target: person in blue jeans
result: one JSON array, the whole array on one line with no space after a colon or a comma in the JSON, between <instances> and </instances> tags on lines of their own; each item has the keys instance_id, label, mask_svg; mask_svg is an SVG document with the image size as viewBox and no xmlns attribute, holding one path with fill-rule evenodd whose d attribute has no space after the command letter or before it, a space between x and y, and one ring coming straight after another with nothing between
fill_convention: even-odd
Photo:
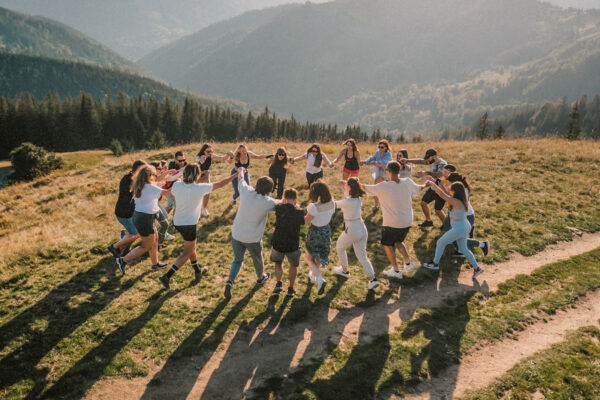
<instances>
[{"instance_id":1,"label":"person in blue jeans","mask_svg":"<svg viewBox=\"0 0 600 400\"><path fill-rule=\"evenodd\" d=\"M232 158L229 159L229 161L234 163L235 167L231 171L231 175L237 175L238 169L243 168L245 172L244 171L243 180L250 186L250 182L248 169L250 165L250 159L253 158L259 159L263 159L267 158L267 155L260 155L248 150L244 144L240 144L233 154ZM232 199L232 204L235 204L237 199L240 195L238 188L238 178L235 178L232 182L234 193Z\"/></svg>"},{"instance_id":2,"label":"person in blue jeans","mask_svg":"<svg viewBox=\"0 0 600 400\"><path fill-rule=\"evenodd\" d=\"M460 251L471 263L473 267L473 279L485 271L479 266L471 251L467 248L467 238L471 229L471 225L467 219L467 213L469 208L469 204L465 188L462 182L454 182L451 186L448 194L434 182L428 180L426 185L430 186L438 195L450 205L449 215L450 219L451 229L442 235L437 241L434 259L422 266L434 270L439 270L439 262L446 246L452 242L456 242Z\"/></svg>"}]
</instances>

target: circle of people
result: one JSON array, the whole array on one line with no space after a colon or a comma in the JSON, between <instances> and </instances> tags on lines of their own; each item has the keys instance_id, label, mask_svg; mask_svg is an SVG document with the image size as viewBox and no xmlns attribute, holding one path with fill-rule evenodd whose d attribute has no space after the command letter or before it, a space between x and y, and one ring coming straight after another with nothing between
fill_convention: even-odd
<instances>
[{"instance_id":1,"label":"circle of people","mask_svg":"<svg viewBox=\"0 0 600 400\"><path fill-rule=\"evenodd\" d=\"M241 268L246 250L251 256L259 286L272 277L264 268L262 240L268 212L274 211L276 215L270 257L276 276L275 293L283 292L283 262L287 258L289 266L287 296L295 296L294 286L302 252L300 246L300 232L302 224L309 224L305 242L305 258L309 267L308 278L312 284L316 283L319 296L324 293L327 283L321 270L328 266L332 235L330 221L336 209L341 209L345 226L337 241L336 248L340 265L331 269L334 274L348 278L350 274L346 251L351 245L367 277L369 291L380 285L367 254L368 232L362 218L362 196L374 196L373 212L382 211L381 243L391 266L382 275L396 280L417 268L407 252L404 241L413 223L412 199L426 189L420 204L426 219L418 225L422 228L433 226L429 204L434 202L434 212L441 221L444 234L437 240L434 259L422 265L426 268L439 271L439 263L446 246L454 242L456 247L454 256L467 258L473 266L473 279L483 272L470 249L480 248L486 256L490 248L490 242L473 239L475 215L469 200L471 186L467 177L440 157L434 149L428 149L423 158L410 159L406 150L399 150L394 161L388 140L380 140L373 155L363 161L354 139L347 139L336 158L332 162L317 144L310 145L305 154L292 158L282 146L272 155L254 153L241 143L234 152L217 155L210 144L203 145L192 164L186 162L183 152L177 151L172 162L135 160L130 171L121 178L115 212L118 221L122 224L121 239L107 248L115 257L118 269L125 274L128 263L148 252L154 270L166 268L168 264L158 261L158 247L163 241L175 239L168 232L170 211L174 210L172 223L183 239L183 250L167 272L157 279L168 290L172 276L189 260L197 280L207 273L207 268L199 266L196 252L197 225L201 216L209 216L208 205L211 192L233 184L232 205L240 198L240 203L232 225L231 240L233 258L224 291L224 297L231 298L235 280ZM293 188L284 188L288 165L306 159L306 178L309 189L309 203L305 211L298 206L298 192ZM323 165L332 167L342 159L344 163L340 184L345 199L335 200L328 185L323 179ZM234 163L230 176L215 183L210 182L210 170L213 159ZM252 188L249 173L251 159L268 159L270 176L260 177ZM362 184L358 178L360 166L372 166L373 185ZM413 164L429 164L429 170L418 171L417 175L426 181L422 186L412 180ZM396 259L396 248L405 263L401 270ZM130 250L131 244L141 236L141 244ZM163 207L159 201L165 196L167 205ZM450 206L447 216L444 211L446 202Z\"/></svg>"}]
</instances>

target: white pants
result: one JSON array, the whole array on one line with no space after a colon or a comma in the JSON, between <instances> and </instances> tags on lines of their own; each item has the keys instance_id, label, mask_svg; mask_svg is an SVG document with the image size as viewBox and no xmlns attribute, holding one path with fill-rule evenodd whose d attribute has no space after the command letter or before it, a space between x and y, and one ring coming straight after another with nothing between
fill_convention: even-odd
<instances>
[{"instance_id":1,"label":"white pants","mask_svg":"<svg viewBox=\"0 0 600 400\"><path fill-rule=\"evenodd\" d=\"M348 247L353 246L356 257L362 265L366 274L370 277L374 276L374 271L372 265L367 256L367 252L366 248L367 244L368 234L367 230L362 220L358 220L354 221L346 221L346 228L339 237L337 241L336 248L341 267L348 268L348 260L346 250Z\"/></svg>"}]
</instances>

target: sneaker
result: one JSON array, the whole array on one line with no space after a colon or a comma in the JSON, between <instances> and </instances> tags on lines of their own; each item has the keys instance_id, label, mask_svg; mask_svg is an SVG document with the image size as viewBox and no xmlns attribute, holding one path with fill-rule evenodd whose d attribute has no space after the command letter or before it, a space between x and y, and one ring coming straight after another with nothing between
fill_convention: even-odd
<instances>
[{"instance_id":1,"label":"sneaker","mask_svg":"<svg viewBox=\"0 0 600 400\"><path fill-rule=\"evenodd\" d=\"M121 257L117 257L116 259L116 263L118 267L118 268L122 274L125 274L125 268L126 264Z\"/></svg>"},{"instance_id":2,"label":"sneaker","mask_svg":"<svg viewBox=\"0 0 600 400\"><path fill-rule=\"evenodd\" d=\"M318 295L322 295L324 293L326 285L327 285L327 281L323 280L322 280L318 286L318 290L317 291Z\"/></svg>"},{"instance_id":3,"label":"sneaker","mask_svg":"<svg viewBox=\"0 0 600 400\"><path fill-rule=\"evenodd\" d=\"M233 297L232 296L232 290L233 282L229 281L227 281L225 286L224 293L224 297L229 298Z\"/></svg>"},{"instance_id":4,"label":"sneaker","mask_svg":"<svg viewBox=\"0 0 600 400\"><path fill-rule=\"evenodd\" d=\"M236 199L232 199L231 205L234 206L236 203Z\"/></svg>"},{"instance_id":5,"label":"sneaker","mask_svg":"<svg viewBox=\"0 0 600 400\"><path fill-rule=\"evenodd\" d=\"M431 227L433 226L433 222L430 220L426 220L424 221L418 225L418 226L422 228L427 227Z\"/></svg>"},{"instance_id":6,"label":"sneaker","mask_svg":"<svg viewBox=\"0 0 600 400\"><path fill-rule=\"evenodd\" d=\"M210 214L207 209L203 208L201 210L201 215L207 217L210 215Z\"/></svg>"},{"instance_id":7,"label":"sneaker","mask_svg":"<svg viewBox=\"0 0 600 400\"><path fill-rule=\"evenodd\" d=\"M312 271L309 271L308 276L310 283L312 284L316 283L316 278L313 274Z\"/></svg>"},{"instance_id":8,"label":"sneaker","mask_svg":"<svg viewBox=\"0 0 600 400\"><path fill-rule=\"evenodd\" d=\"M372 290L379 286L379 282L375 278L371 280L370 279L368 286L368 290Z\"/></svg>"},{"instance_id":9,"label":"sneaker","mask_svg":"<svg viewBox=\"0 0 600 400\"><path fill-rule=\"evenodd\" d=\"M288 297L294 297L296 293L296 290L292 287L288 287L288 289L286 295Z\"/></svg>"},{"instance_id":10,"label":"sneaker","mask_svg":"<svg viewBox=\"0 0 600 400\"><path fill-rule=\"evenodd\" d=\"M265 283L266 281L270 279L271 276L270 272L265 272L262 277L258 279L257 280L257 284L261 285Z\"/></svg>"},{"instance_id":11,"label":"sneaker","mask_svg":"<svg viewBox=\"0 0 600 400\"><path fill-rule=\"evenodd\" d=\"M122 239L126 236L127 232L125 229L124 229L120 231L120 239Z\"/></svg>"},{"instance_id":12,"label":"sneaker","mask_svg":"<svg viewBox=\"0 0 600 400\"><path fill-rule=\"evenodd\" d=\"M121 258L126 256L130 250L130 246L132 245L128 244L123 250L120 255Z\"/></svg>"},{"instance_id":13,"label":"sneaker","mask_svg":"<svg viewBox=\"0 0 600 400\"><path fill-rule=\"evenodd\" d=\"M175 236L172 235L167 232L166 234L165 232L164 240L162 241L170 241L175 239Z\"/></svg>"},{"instance_id":14,"label":"sneaker","mask_svg":"<svg viewBox=\"0 0 600 400\"><path fill-rule=\"evenodd\" d=\"M199 279L206 274L208 270L207 267L204 267L197 270L194 269L195 279Z\"/></svg>"},{"instance_id":15,"label":"sneaker","mask_svg":"<svg viewBox=\"0 0 600 400\"><path fill-rule=\"evenodd\" d=\"M480 268L475 269L473 272L473 277L471 278L475 279L478 276L484 272L484 269L483 269L479 267Z\"/></svg>"},{"instance_id":16,"label":"sneaker","mask_svg":"<svg viewBox=\"0 0 600 400\"><path fill-rule=\"evenodd\" d=\"M427 268L431 270L438 270L440 269L438 264L436 264L432 261L426 263L425 264L424 262L423 267Z\"/></svg>"},{"instance_id":17,"label":"sneaker","mask_svg":"<svg viewBox=\"0 0 600 400\"><path fill-rule=\"evenodd\" d=\"M452 254L452 257L457 258L465 258L465 255L459 251L457 250L458 251L454 251L456 252Z\"/></svg>"},{"instance_id":18,"label":"sneaker","mask_svg":"<svg viewBox=\"0 0 600 400\"><path fill-rule=\"evenodd\" d=\"M167 263L162 263L158 262L158 263L151 266L152 270L158 270L166 267L167 265Z\"/></svg>"},{"instance_id":19,"label":"sneaker","mask_svg":"<svg viewBox=\"0 0 600 400\"><path fill-rule=\"evenodd\" d=\"M342 266L337 266L333 268L333 273L337 275L341 276L345 278L349 278L350 274L349 271L344 271Z\"/></svg>"},{"instance_id":20,"label":"sneaker","mask_svg":"<svg viewBox=\"0 0 600 400\"><path fill-rule=\"evenodd\" d=\"M282 282L280 281L278 281L275 286L273 292L273 293L277 293L277 294L283 291Z\"/></svg>"},{"instance_id":21,"label":"sneaker","mask_svg":"<svg viewBox=\"0 0 600 400\"><path fill-rule=\"evenodd\" d=\"M401 279L403 278L402 273L401 271L397 271L393 269L395 268L391 268L383 272L383 275L390 278Z\"/></svg>"},{"instance_id":22,"label":"sneaker","mask_svg":"<svg viewBox=\"0 0 600 400\"><path fill-rule=\"evenodd\" d=\"M108 248L109 252L116 258L122 257L119 251L115 248L113 244L112 244L108 246Z\"/></svg>"},{"instance_id":23,"label":"sneaker","mask_svg":"<svg viewBox=\"0 0 600 400\"><path fill-rule=\"evenodd\" d=\"M169 289L170 287L170 279L168 276L164 275L158 277L158 279L162 285L166 288L164 289Z\"/></svg>"},{"instance_id":24,"label":"sneaker","mask_svg":"<svg viewBox=\"0 0 600 400\"><path fill-rule=\"evenodd\" d=\"M482 243L484 243L484 247L482 247L482 250L484 254L484 256L487 256L489 252L490 248L490 244L489 240L486 241Z\"/></svg>"},{"instance_id":25,"label":"sneaker","mask_svg":"<svg viewBox=\"0 0 600 400\"><path fill-rule=\"evenodd\" d=\"M404 265L403 273L409 273L416 270L417 268L415 264L412 261L407 264Z\"/></svg>"},{"instance_id":26,"label":"sneaker","mask_svg":"<svg viewBox=\"0 0 600 400\"><path fill-rule=\"evenodd\" d=\"M371 212L375 213L376 212L379 210L379 206L375 205L376 206L371 207Z\"/></svg>"}]
</instances>

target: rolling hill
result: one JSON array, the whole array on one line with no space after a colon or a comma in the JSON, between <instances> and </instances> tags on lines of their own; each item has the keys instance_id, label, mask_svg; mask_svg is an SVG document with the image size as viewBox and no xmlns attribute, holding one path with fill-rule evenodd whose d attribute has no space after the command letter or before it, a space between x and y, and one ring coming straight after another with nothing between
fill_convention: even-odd
<instances>
[{"instance_id":1,"label":"rolling hill","mask_svg":"<svg viewBox=\"0 0 600 400\"><path fill-rule=\"evenodd\" d=\"M452 0L442 3L435 1L339 0L323 4L310 4L245 14L205 29L158 50L140 60L141 64L172 85L206 93L266 104L279 111L314 120L329 120L344 124L359 122L369 128L380 128L398 131L433 130L464 122L464 118L478 113L481 107L519 107L527 102L553 100L564 95L578 97L600 91L596 72L599 68L597 55L600 11L567 10L537 1ZM435 104L452 106L450 110L435 108ZM571 80L577 81L575 86L568 84Z\"/></svg>"}]
</instances>

